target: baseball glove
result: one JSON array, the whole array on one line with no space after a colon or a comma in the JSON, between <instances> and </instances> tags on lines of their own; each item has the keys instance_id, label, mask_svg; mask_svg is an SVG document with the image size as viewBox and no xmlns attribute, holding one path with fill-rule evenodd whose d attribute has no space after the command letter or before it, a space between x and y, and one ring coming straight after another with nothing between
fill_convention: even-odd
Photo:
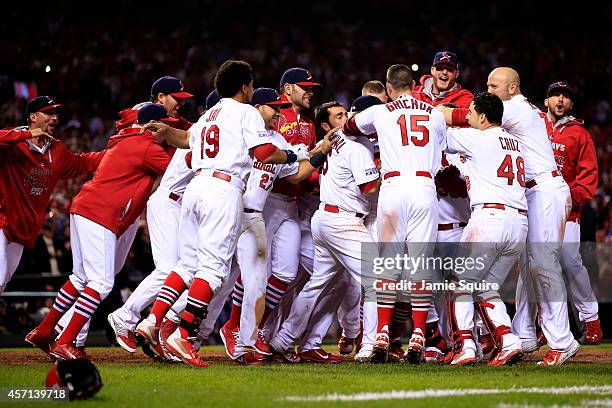
<instances>
[{"instance_id":1,"label":"baseball glove","mask_svg":"<svg viewBox=\"0 0 612 408\"><path fill-rule=\"evenodd\" d=\"M435 177L435 182L439 195L444 196L449 195L454 198L459 197L468 197L467 189L465 180L460 177L460 171L455 165L449 165L439 170Z\"/></svg>"}]
</instances>

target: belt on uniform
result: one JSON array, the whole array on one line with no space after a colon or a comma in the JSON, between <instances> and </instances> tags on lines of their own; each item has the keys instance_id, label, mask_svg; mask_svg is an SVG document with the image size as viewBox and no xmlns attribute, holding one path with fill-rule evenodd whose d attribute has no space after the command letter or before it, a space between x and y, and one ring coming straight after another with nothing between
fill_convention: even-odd
<instances>
[{"instance_id":1,"label":"belt on uniform","mask_svg":"<svg viewBox=\"0 0 612 408\"><path fill-rule=\"evenodd\" d=\"M385 180L392 177L396 177L401 175L402 174L398 171L391 171L386 173L383 177L383 180ZM423 171L416 171L414 175L422 177L432 178L431 174L429 172Z\"/></svg>"},{"instance_id":2,"label":"belt on uniform","mask_svg":"<svg viewBox=\"0 0 612 408\"><path fill-rule=\"evenodd\" d=\"M491 208L505 210L506 208L505 204L493 203L487 203L483 204L482 208ZM516 209L519 214L526 216L528 214L526 210L518 209ZM509 208L514 208L512 207L507 207Z\"/></svg>"},{"instance_id":3,"label":"belt on uniform","mask_svg":"<svg viewBox=\"0 0 612 408\"><path fill-rule=\"evenodd\" d=\"M261 213L261 211L248 208L244 208L243 211L245 213Z\"/></svg>"},{"instance_id":4,"label":"belt on uniform","mask_svg":"<svg viewBox=\"0 0 612 408\"><path fill-rule=\"evenodd\" d=\"M174 201L178 201L181 197L180 195L173 192L171 192L168 197L172 200Z\"/></svg>"},{"instance_id":5,"label":"belt on uniform","mask_svg":"<svg viewBox=\"0 0 612 408\"><path fill-rule=\"evenodd\" d=\"M535 179L534 179L527 181L525 185L528 189L532 188L537 185L537 183ZM551 173L552 177L557 177L561 175L559 171L557 170L552 170Z\"/></svg>"},{"instance_id":6,"label":"belt on uniform","mask_svg":"<svg viewBox=\"0 0 612 408\"><path fill-rule=\"evenodd\" d=\"M568 218L567 217L567 222L574 222L579 223L579 215L577 214L570 214Z\"/></svg>"},{"instance_id":7,"label":"belt on uniform","mask_svg":"<svg viewBox=\"0 0 612 408\"><path fill-rule=\"evenodd\" d=\"M340 211L341 211L339 207L327 204L324 205L324 210L328 212L335 213L340 213ZM366 215L363 214L361 213L354 213L355 217L362 218Z\"/></svg>"},{"instance_id":8,"label":"belt on uniform","mask_svg":"<svg viewBox=\"0 0 612 408\"><path fill-rule=\"evenodd\" d=\"M231 176L221 171L213 170L209 170L199 169L195 171L195 175L205 174L210 176L227 182L231 184L244 191L244 183L239 177Z\"/></svg>"},{"instance_id":9,"label":"belt on uniform","mask_svg":"<svg viewBox=\"0 0 612 408\"><path fill-rule=\"evenodd\" d=\"M438 231L444 231L456 229L465 227L468 224L463 222L462 222L460 223L452 223L438 224Z\"/></svg>"}]
</instances>

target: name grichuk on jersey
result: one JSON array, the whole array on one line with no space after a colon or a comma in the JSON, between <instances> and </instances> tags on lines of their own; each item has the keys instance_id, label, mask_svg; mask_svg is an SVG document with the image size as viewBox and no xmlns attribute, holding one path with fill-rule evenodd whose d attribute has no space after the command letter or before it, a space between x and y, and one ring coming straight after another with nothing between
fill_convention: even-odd
<instances>
[{"instance_id":1,"label":"name grichuk on jersey","mask_svg":"<svg viewBox=\"0 0 612 408\"><path fill-rule=\"evenodd\" d=\"M373 106L359 113L350 119L347 127L351 130L357 130L367 135L377 132L383 175L392 171L399 171L401 175L415 176L416 172L427 172L434 176L440 167L442 152L446 146L445 138L446 126L443 114L431 105L416 99L408 95L402 95L396 100L387 104Z\"/></svg>"},{"instance_id":2,"label":"name grichuk on jersey","mask_svg":"<svg viewBox=\"0 0 612 408\"><path fill-rule=\"evenodd\" d=\"M192 151L192 171L203 170L216 170L244 180L251 170L253 162L249 150L259 145L271 143L270 137L260 114L253 106L238 102L230 98L223 98L202 116L189 130L189 145Z\"/></svg>"},{"instance_id":3,"label":"name grichuk on jersey","mask_svg":"<svg viewBox=\"0 0 612 408\"><path fill-rule=\"evenodd\" d=\"M246 208L258 211L262 211L274 183L277 178L283 178L297 173L299 169L299 163L295 162L290 164L265 164L260 162L255 159L253 165L247 184L246 190L243 196L244 209ZM274 131L268 131L270 135L271 141L275 146L282 150L289 149L289 143L278 133Z\"/></svg>"},{"instance_id":4,"label":"name grichuk on jersey","mask_svg":"<svg viewBox=\"0 0 612 408\"><path fill-rule=\"evenodd\" d=\"M380 176L374 162L374 156L372 151L362 144L350 139L338 131L338 137L334 142L326 163L320 175L320 197L322 203L336 206L345 211L359 213L366 215L370 210L370 205L367 196L361 192L359 185L365 184L375 180Z\"/></svg>"},{"instance_id":5,"label":"name grichuk on jersey","mask_svg":"<svg viewBox=\"0 0 612 408\"><path fill-rule=\"evenodd\" d=\"M526 180L525 163L518 138L499 127L495 127L483 131L471 128L448 128L447 133L447 152L463 154L466 160L462 168L465 176L471 207L487 203L503 204L517 209L526 210L525 185Z\"/></svg>"}]
</instances>

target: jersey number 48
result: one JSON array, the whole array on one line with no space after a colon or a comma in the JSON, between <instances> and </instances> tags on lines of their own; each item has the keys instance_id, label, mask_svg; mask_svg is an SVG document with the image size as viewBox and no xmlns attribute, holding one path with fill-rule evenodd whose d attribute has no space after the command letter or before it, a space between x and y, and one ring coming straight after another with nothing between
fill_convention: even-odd
<instances>
[{"instance_id":1,"label":"jersey number 48","mask_svg":"<svg viewBox=\"0 0 612 408\"><path fill-rule=\"evenodd\" d=\"M513 165L513 161L511 155L507 154L499 167L497 171L497 176L501 178L507 178L507 185L512 185L514 181L515 177ZM520 156L516 158L516 164L517 170L516 177L518 182L521 187L525 187L525 177L524 160Z\"/></svg>"}]
</instances>

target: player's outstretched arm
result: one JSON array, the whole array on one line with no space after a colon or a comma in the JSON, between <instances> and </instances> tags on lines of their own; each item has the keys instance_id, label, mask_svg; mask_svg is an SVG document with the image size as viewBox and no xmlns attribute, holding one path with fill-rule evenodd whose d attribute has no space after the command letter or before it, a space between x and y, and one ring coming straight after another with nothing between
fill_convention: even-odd
<instances>
[{"instance_id":1,"label":"player's outstretched arm","mask_svg":"<svg viewBox=\"0 0 612 408\"><path fill-rule=\"evenodd\" d=\"M189 148L189 133L184 130L174 128L165 123L158 121L152 121L142 126L141 134L147 131L152 133L154 138L159 141L165 141L169 144L181 148Z\"/></svg>"}]
</instances>

